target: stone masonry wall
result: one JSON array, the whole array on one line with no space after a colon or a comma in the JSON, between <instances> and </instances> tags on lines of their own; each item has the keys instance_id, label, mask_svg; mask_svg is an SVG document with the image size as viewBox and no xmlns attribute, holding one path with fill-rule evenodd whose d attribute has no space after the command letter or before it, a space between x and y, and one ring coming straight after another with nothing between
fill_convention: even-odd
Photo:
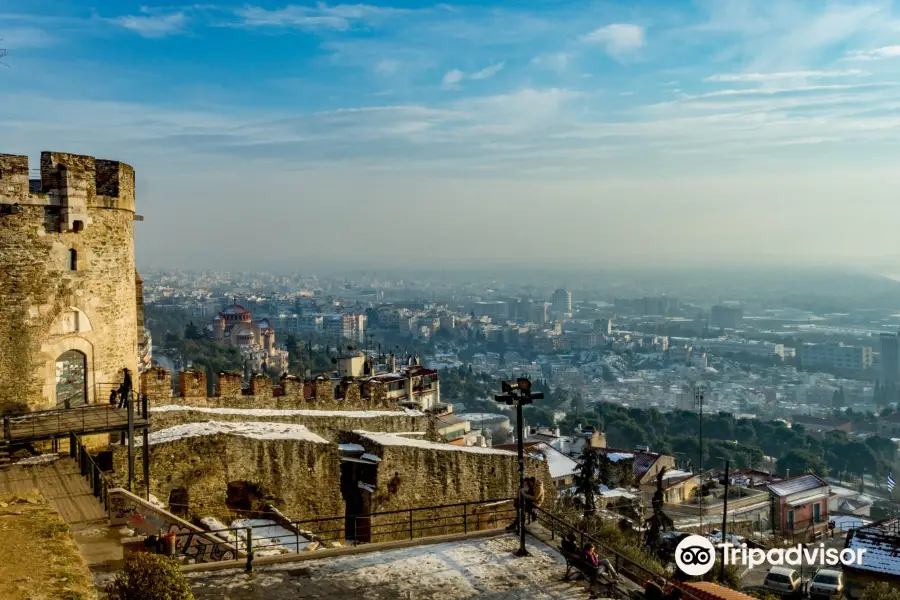
<instances>
[{"instance_id":1,"label":"stone masonry wall","mask_svg":"<svg viewBox=\"0 0 900 600\"><path fill-rule=\"evenodd\" d=\"M56 358L71 349L83 353L87 362L89 399L93 400L95 384L121 381L121 368L137 369L137 316L133 232L134 206L134 175L132 167L115 161L99 161L87 156L45 152L41 155L42 192L29 192L28 157L0 154L0 205L20 204L21 212L0 217L0 412L55 407ZM77 251L77 270L70 270L70 250Z\"/></svg>"},{"instance_id":2,"label":"stone masonry wall","mask_svg":"<svg viewBox=\"0 0 900 600\"><path fill-rule=\"evenodd\" d=\"M244 409L213 409L175 405L151 409L151 427L155 431L186 423L211 421L257 421L299 424L306 426L309 430L333 442L337 442L343 432L359 429L383 432L424 432L427 428L428 417L422 413L411 411L319 411L309 410L299 411L283 410L251 411Z\"/></svg>"},{"instance_id":3,"label":"stone masonry wall","mask_svg":"<svg viewBox=\"0 0 900 600\"><path fill-rule=\"evenodd\" d=\"M260 374L252 379L247 389L242 389L242 376L238 373L219 373L216 394L207 395L207 373L196 371L178 373L178 395L173 394L170 373L165 368L155 367L145 371L141 377L143 393L147 395L150 407L177 404L191 406L216 408L267 409L289 410L295 409L338 410L399 410L396 401L388 398L382 386L367 383L353 382L337 386L340 394L335 395L335 384L327 379L303 380L291 375L282 377L278 385L274 386L268 377Z\"/></svg>"},{"instance_id":4,"label":"stone masonry wall","mask_svg":"<svg viewBox=\"0 0 900 600\"><path fill-rule=\"evenodd\" d=\"M151 478L150 492L174 512L189 520L212 515L225 523L240 516L229 507L229 483L252 490L253 510L260 510L269 502L291 519L299 520L325 516L330 517L344 515L344 504L340 489L340 460L337 445L289 439L256 439L236 435L218 434L185 438L174 441L150 444ZM113 466L116 480L122 482L127 475L127 448L117 445L113 450ZM170 497L185 500L182 491L186 492L186 512L181 512L185 507L169 505ZM142 453L137 451L135 473L142 473ZM234 506L234 490L231 501Z\"/></svg>"},{"instance_id":5,"label":"stone masonry wall","mask_svg":"<svg viewBox=\"0 0 900 600\"><path fill-rule=\"evenodd\" d=\"M421 507L510 498L515 497L519 482L517 456L513 453L483 453L412 446L381 445L355 433L344 436L344 441L361 444L369 453L382 458L377 467L376 489L369 498L369 512L393 511ZM431 510L418 510L413 513L414 528L429 528L414 534L415 537L461 532L463 528L462 507ZM499 507L504 512L485 515L490 518L488 523L477 513L490 513L492 509L486 506L469 506L465 527L504 525L512 520L512 504ZM384 532L398 528L389 524L409 517L395 514L372 518L372 541L385 541L410 537L407 531L392 534ZM546 463L526 457L526 476L535 476L544 482L545 495L544 506L551 505L556 493Z\"/></svg>"}]
</instances>

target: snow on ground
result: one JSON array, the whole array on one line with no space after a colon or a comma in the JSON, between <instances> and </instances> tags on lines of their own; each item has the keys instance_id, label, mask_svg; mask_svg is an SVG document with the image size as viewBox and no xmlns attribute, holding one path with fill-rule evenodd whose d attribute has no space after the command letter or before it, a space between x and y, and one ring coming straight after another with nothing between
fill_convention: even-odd
<instances>
[{"instance_id":1,"label":"snow on ground","mask_svg":"<svg viewBox=\"0 0 900 600\"><path fill-rule=\"evenodd\" d=\"M235 435L249 438L269 440L286 439L299 440L320 443L330 443L325 439L309 430L303 425L269 422L229 422L209 421L183 424L150 433L149 438L150 444L165 443L187 438L220 434ZM136 438L136 445L140 445L142 439Z\"/></svg>"},{"instance_id":2,"label":"snow on ground","mask_svg":"<svg viewBox=\"0 0 900 600\"><path fill-rule=\"evenodd\" d=\"M436 443L425 440L405 437L399 434L391 433L377 433L360 430L355 430L354 433L383 446L401 446L425 448L434 450L467 452L485 454L497 454L514 456L516 454L509 451L490 448L483 448L475 446L459 446L442 443Z\"/></svg>"},{"instance_id":3,"label":"snow on ground","mask_svg":"<svg viewBox=\"0 0 900 600\"><path fill-rule=\"evenodd\" d=\"M275 521L264 519L242 519L234 520L230 527L213 517L205 517L200 519L201 524L214 535L234 545L241 551L246 550L247 528L252 527L254 553L258 556L267 556L304 551L310 543L306 537L295 534L279 525Z\"/></svg>"},{"instance_id":4,"label":"snow on ground","mask_svg":"<svg viewBox=\"0 0 900 600\"><path fill-rule=\"evenodd\" d=\"M250 576L239 570L187 574L196 600L253 600L264 597L268 600L289 600L319 598L338 600L460 600L464 599L501 600L583 600L588 596L581 583L560 581L566 569L562 557L549 547L536 540L528 540L529 557L518 558L513 554L519 543L512 534L496 537L466 540L260 567Z\"/></svg>"},{"instance_id":5,"label":"snow on ground","mask_svg":"<svg viewBox=\"0 0 900 600\"><path fill-rule=\"evenodd\" d=\"M214 415L219 414L261 417L265 416L274 417L306 416L317 417L341 417L364 418L414 416L424 416L422 412L410 409L394 411L344 411L338 410L332 411L299 409L295 410L263 409L214 408L202 407L195 407L183 405L167 405L149 409L151 413L156 412L162 413L167 412L195 412Z\"/></svg>"},{"instance_id":6,"label":"snow on ground","mask_svg":"<svg viewBox=\"0 0 900 600\"><path fill-rule=\"evenodd\" d=\"M365 452L365 448L359 444L347 443L338 444L340 451L345 452L354 452L363 453Z\"/></svg>"},{"instance_id":7,"label":"snow on ground","mask_svg":"<svg viewBox=\"0 0 900 600\"><path fill-rule=\"evenodd\" d=\"M13 464L23 466L44 464L54 461L62 457L56 453L52 453L50 454L43 454L22 459Z\"/></svg>"}]
</instances>

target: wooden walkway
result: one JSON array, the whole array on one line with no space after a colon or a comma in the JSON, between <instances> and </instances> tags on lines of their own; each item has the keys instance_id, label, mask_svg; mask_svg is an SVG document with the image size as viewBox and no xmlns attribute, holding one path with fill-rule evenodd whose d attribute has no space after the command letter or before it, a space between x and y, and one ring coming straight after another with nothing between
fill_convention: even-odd
<instances>
[{"instance_id":1,"label":"wooden walkway","mask_svg":"<svg viewBox=\"0 0 900 600\"><path fill-rule=\"evenodd\" d=\"M0 493L15 493L22 495L37 489L59 513L68 525L106 521L107 515L100 500L94 496L86 478L82 476L75 461L66 455L51 462L24 466L14 465L0 469Z\"/></svg>"},{"instance_id":2,"label":"wooden walkway","mask_svg":"<svg viewBox=\"0 0 900 600\"><path fill-rule=\"evenodd\" d=\"M78 435L127 430L128 422L127 409L118 409L107 404L97 404L73 408L19 414L5 419L3 430L0 434L0 439L12 443L56 438L65 436L73 432ZM142 416L138 405L134 411L134 428L139 429L144 427L149 423Z\"/></svg>"}]
</instances>

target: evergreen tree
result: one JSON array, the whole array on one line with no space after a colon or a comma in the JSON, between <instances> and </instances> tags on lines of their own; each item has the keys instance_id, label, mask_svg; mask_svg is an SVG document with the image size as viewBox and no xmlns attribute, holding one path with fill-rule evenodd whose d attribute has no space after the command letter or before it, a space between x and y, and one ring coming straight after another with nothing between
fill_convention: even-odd
<instances>
[{"instance_id":1,"label":"evergreen tree","mask_svg":"<svg viewBox=\"0 0 900 600\"><path fill-rule=\"evenodd\" d=\"M586 517L594 513L596 506L596 497L600 494L599 483L596 476L598 469L598 453L592 451L586 446L579 460L578 470L574 476L575 487L576 493L580 495L583 499L584 505L584 513Z\"/></svg>"},{"instance_id":2,"label":"evergreen tree","mask_svg":"<svg viewBox=\"0 0 900 600\"><path fill-rule=\"evenodd\" d=\"M662 545L662 533L672 530L674 526L672 519L663 512L664 499L663 482L664 475L667 469L664 467L657 474L657 485L652 500L652 508L653 514L646 521L647 529L645 534L644 543L648 550L659 555Z\"/></svg>"}]
</instances>

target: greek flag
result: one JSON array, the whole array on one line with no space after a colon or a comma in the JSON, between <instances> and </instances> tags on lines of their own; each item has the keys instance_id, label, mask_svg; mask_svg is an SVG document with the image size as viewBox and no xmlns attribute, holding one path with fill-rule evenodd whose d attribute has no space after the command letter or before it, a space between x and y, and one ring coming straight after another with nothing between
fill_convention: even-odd
<instances>
[{"instance_id":1,"label":"greek flag","mask_svg":"<svg viewBox=\"0 0 900 600\"><path fill-rule=\"evenodd\" d=\"M887 479L887 488L889 493L893 493L894 488L895 486L895 482L892 476L892 472L889 472Z\"/></svg>"}]
</instances>

